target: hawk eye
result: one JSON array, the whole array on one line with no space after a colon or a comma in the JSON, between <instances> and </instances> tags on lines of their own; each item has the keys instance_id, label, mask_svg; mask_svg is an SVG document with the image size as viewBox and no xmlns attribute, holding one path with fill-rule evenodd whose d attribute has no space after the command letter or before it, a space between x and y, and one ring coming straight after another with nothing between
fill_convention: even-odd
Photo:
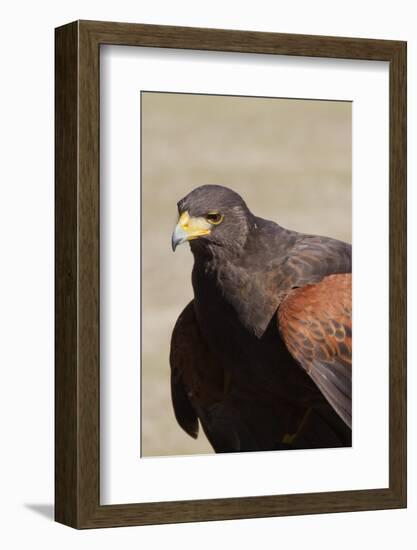
<instances>
[{"instance_id":1,"label":"hawk eye","mask_svg":"<svg viewBox=\"0 0 417 550\"><path fill-rule=\"evenodd\" d=\"M206 220L210 223L216 225L220 223L223 219L223 215L217 212L209 212L206 216Z\"/></svg>"}]
</instances>

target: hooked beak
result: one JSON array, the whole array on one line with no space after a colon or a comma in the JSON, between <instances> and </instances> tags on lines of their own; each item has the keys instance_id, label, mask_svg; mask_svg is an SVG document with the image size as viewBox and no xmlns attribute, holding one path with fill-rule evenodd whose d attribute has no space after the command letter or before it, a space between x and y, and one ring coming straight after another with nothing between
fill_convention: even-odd
<instances>
[{"instance_id":1,"label":"hooked beak","mask_svg":"<svg viewBox=\"0 0 417 550\"><path fill-rule=\"evenodd\" d=\"M180 217L172 235L172 248L175 252L176 247L184 242L189 241L210 233L210 224L202 217L190 217L188 212L183 212Z\"/></svg>"}]
</instances>

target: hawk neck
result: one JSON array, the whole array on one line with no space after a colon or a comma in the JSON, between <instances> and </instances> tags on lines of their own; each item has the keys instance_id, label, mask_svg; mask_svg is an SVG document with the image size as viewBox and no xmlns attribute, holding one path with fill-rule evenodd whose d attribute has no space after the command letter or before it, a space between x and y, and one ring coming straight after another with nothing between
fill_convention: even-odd
<instances>
[{"instance_id":1,"label":"hawk neck","mask_svg":"<svg viewBox=\"0 0 417 550\"><path fill-rule=\"evenodd\" d=\"M196 305L202 315L217 308L221 315L225 310L234 312L237 321L258 338L262 337L288 289L280 288L279 279L280 266L285 262L288 252L296 240L296 233L289 231L274 223L255 217L255 223L243 246L230 249L210 244L203 249L199 247L193 250L195 261L193 271L193 283Z\"/></svg>"}]
</instances>

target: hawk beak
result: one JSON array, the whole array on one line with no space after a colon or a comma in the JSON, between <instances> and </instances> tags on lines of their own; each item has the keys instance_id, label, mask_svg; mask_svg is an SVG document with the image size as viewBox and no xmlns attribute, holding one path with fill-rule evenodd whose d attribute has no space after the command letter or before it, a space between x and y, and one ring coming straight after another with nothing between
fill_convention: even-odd
<instances>
[{"instance_id":1,"label":"hawk beak","mask_svg":"<svg viewBox=\"0 0 417 550\"><path fill-rule=\"evenodd\" d=\"M206 221L204 217L190 217L188 212L183 212L180 217L172 235L172 248L174 252L178 245L205 235L210 234L210 223Z\"/></svg>"}]
</instances>

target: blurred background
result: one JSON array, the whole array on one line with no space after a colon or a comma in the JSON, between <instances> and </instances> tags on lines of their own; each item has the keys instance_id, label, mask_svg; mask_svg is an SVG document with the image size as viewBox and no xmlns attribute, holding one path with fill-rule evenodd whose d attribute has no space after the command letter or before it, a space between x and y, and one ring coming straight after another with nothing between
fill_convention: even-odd
<instances>
[{"instance_id":1,"label":"blurred background","mask_svg":"<svg viewBox=\"0 0 417 550\"><path fill-rule=\"evenodd\" d=\"M273 220L285 227L298 231L329 236L351 242L351 102L345 102L141 92L142 136L142 355L141 369L142 389L142 427L141 440L142 456L205 454L213 452L201 429L198 440L193 440L177 425L171 405L169 355L170 336L178 315L192 298L191 274L192 257L188 244L180 246L174 254L171 249L171 234L177 219L177 202L195 187L208 183L222 184L238 192L256 215Z\"/></svg>"}]
</instances>

